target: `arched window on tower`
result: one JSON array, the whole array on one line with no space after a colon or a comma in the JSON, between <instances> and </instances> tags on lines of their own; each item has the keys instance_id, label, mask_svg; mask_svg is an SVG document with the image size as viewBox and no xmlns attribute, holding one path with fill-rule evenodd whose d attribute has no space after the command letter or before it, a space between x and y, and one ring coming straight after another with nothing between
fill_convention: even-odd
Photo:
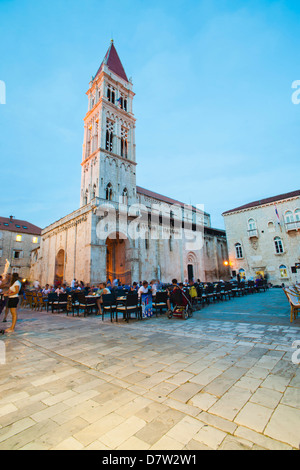
<instances>
[{"instance_id":1,"label":"arched window on tower","mask_svg":"<svg viewBox=\"0 0 300 470\"><path fill-rule=\"evenodd\" d=\"M127 100L122 92L121 94L120 92L119 98L117 100L118 106L122 109L126 111L127 111Z\"/></svg>"},{"instance_id":2,"label":"arched window on tower","mask_svg":"<svg viewBox=\"0 0 300 470\"><path fill-rule=\"evenodd\" d=\"M84 201L85 205L89 204L88 203L88 190L87 188L85 192Z\"/></svg>"},{"instance_id":3,"label":"arched window on tower","mask_svg":"<svg viewBox=\"0 0 300 470\"><path fill-rule=\"evenodd\" d=\"M127 188L124 188L122 194L122 200L123 204L128 204L128 192Z\"/></svg>"},{"instance_id":4,"label":"arched window on tower","mask_svg":"<svg viewBox=\"0 0 300 470\"><path fill-rule=\"evenodd\" d=\"M96 151L98 147L98 135L99 129L98 120L96 120L94 124L94 132L92 144L92 152Z\"/></svg>"},{"instance_id":5,"label":"arched window on tower","mask_svg":"<svg viewBox=\"0 0 300 470\"><path fill-rule=\"evenodd\" d=\"M112 187L111 183L109 183L106 188L106 200L110 201L112 200L113 190L112 192Z\"/></svg>"},{"instance_id":6,"label":"arched window on tower","mask_svg":"<svg viewBox=\"0 0 300 470\"><path fill-rule=\"evenodd\" d=\"M128 131L126 128L122 127L121 130L121 156L125 158L128 158Z\"/></svg>"},{"instance_id":7,"label":"arched window on tower","mask_svg":"<svg viewBox=\"0 0 300 470\"><path fill-rule=\"evenodd\" d=\"M115 104L115 92L116 92L115 88L110 85L108 85L107 90L107 97L108 101L109 101L114 104Z\"/></svg>"},{"instance_id":8,"label":"arched window on tower","mask_svg":"<svg viewBox=\"0 0 300 470\"><path fill-rule=\"evenodd\" d=\"M91 133L92 125L90 124L87 129L86 134L86 158L88 158L91 152Z\"/></svg>"},{"instance_id":9,"label":"arched window on tower","mask_svg":"<svg viewBox=\"0 0 300 470\"><path fill-rule=\"evenodd\" d=\"M107 119L106 126L106 150L112 152L113 148L113 139L114 123L111 121Z\"/></svg>"}]
</instances>

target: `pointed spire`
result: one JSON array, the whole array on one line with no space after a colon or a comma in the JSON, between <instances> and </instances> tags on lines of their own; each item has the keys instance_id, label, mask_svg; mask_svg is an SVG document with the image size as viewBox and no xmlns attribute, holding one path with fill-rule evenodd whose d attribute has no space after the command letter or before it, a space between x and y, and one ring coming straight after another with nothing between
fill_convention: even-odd
<instances>
[{"instance_id":1,"label":"pointed spire","mask_svg":"<svg viewBox=\"0 0 300 470\"><path fill-rule=\"evenodd\" d=\"M95 77L96 78L101 72L103 68L103 65L107 65L108 68L114 73L120 77L124 80L128 82L128 79L124 69L117 52L115 48L113 39L111 39L111 42L108 50Z\"/></svg>"}]
</instances>

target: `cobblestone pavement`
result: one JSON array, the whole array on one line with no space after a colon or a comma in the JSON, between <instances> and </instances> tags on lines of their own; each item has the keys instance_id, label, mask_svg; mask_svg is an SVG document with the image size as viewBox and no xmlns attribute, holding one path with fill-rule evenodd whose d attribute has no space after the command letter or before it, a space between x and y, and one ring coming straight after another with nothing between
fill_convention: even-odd
<instances>
[{"instance_id":1,"label":"cobblestone pavement","mask_svg":"<svg viewBox=\"0 0 300 470\"><path fill-rule=\"evenodd\" d=\"M6 360L0 367L0 449L60 449L187 450L210 449L274 449L281 450L299 448L300 438L300 373L293 341L300 340L300 320L289 323L289 308L284 294L279 288L264 293L254 294L204 307L186 321L176 318L170 320L164 316L138 321L111 323L108 318L102 322L101 317L91 316L84 318L20 309L16 333L1 338ZM0 328L10 324L0 324Z\"/></svg>"}]
</instances>

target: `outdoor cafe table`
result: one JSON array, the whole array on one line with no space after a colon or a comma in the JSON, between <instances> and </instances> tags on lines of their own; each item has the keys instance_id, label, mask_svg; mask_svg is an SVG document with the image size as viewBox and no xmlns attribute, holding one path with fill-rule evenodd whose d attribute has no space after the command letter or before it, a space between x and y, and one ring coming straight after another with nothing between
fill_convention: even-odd
<instances>
[{"instance_id":1,"label":"outdoor cafe table","mask_svg":"<svg viewBox=\"0 0 300 470\"><path fill-rule=\"evenodd\" d=\"M150 294L142 294L141 297L140 302L142 310L142 317L145 318L152 317L153 313L152 300L152 295ZM123 304L126 302L127 296L120 296L116 298L117 305L118 304ZM91 298L98 299L102 296L96 295L87 295L86 298Z\"/></svg>"},{"instance_id":2,"label":"outdoor cafe table","mask_svg":"<svg viewBox=\"0 0 300 470\"><path fill-rule=\"evenodd\" d=\"M151 317L153 315L152 300L152 294L141 294L141 298L139 300L142 312L142 317L145 318ZM117 304L124 304L126 301L127 296L121 296L116 298Z\"/></svg>"}]
</instances>

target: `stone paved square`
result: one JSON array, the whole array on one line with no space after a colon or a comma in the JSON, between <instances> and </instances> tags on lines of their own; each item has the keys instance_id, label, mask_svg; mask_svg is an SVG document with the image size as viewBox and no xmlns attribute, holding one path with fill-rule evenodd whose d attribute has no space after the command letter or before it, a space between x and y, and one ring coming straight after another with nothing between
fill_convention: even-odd
<instances>
[{"instance_id":1,"label":"stone paved square","mask_svg":"<svg viewBox=\"0 0 300 470\"><path fill-rule=\"evenodd\" d=\"M275 289L219 302L195 311L193 317L185 321L177 318L169 319L164 315L140 321L133 320L127 323L120 319L118 323L93 315L86 317L21 309L15 333L1 338L5 346L6 360L0 367L0 450L31 449L51 450L58 449L140 450L257 449L298 450L300 441L300 378L299 365L292 361L293 342L300 339L300 319L290 323L289 306L281 289Z\"/></svg>"}]
</instances>

